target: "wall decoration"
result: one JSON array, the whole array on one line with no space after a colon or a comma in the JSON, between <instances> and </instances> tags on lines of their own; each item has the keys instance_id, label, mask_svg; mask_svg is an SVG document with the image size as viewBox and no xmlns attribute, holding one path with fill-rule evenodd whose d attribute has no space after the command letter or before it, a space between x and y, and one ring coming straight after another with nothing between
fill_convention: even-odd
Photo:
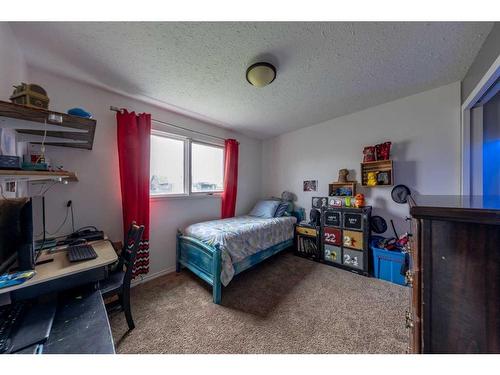
<instances>
[{"instance_id":1,"label":"wall decoration","mask_svg":"<svg viewBox=\"0 0 500 375\"><path fill-rule=\"evenodd\" d=\"M312 208L320 209L323 208L327 208L328 206L328 197L313 197L312 200Z\"/></svg>"},{"instance_id":2,"label":"wall decoration","mask_svg":"<svg viewBox=\"0 0 500 375\"><path fill-rule=\"evenodd\" d=\"M317 191L318 180L304 180L303 183L303 191L306 192L313 192Z\"/></svg>"}]
</instances>

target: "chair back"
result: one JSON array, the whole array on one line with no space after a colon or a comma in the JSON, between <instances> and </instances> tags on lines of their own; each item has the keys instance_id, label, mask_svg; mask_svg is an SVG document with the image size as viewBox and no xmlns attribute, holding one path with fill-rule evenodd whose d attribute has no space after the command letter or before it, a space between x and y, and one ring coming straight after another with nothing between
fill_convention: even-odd
<instances>
[{"instance_id":1,"label":"chair back","mask_svg":"<svg viewBox=\"0 0 500 375\"><path fill-rule=\"evenodd\" d=\"M129 288L132 277L132 273L134 264L136 259L139 248L140 243L144 230L144 225L139 226L133 221L127 234L123 248L120 257L118 267L119 270L122 270L125 265L125 274L123 283L125 288Z\"/></svg>"}]
</instances>

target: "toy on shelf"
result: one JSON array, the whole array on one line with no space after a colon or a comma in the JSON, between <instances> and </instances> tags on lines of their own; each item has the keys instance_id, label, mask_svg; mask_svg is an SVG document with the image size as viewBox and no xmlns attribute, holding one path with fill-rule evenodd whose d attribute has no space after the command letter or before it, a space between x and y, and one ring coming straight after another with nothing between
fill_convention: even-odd
<instances>
[{"instance_id":1,"label":"toy on shelf","mask_svg":"<svg viewBox=\"0 0 500 375\"><path fill-rule=\"evenodd\" d=\"M24 105L30 107L48 109L49 99L45 90L41 86L34 84L30 84L22 83L19 85L14 87L15 89L10 97L11 102L17 104Z\"/></svg>"},{"instance_id":2,"label":"toy on shelf","mask_svg":"<svg viewBox=\"0 0 500 375\"><path fill-rule=\"evenodd\" d=\"M364 156L363 158L363 162L371 162L376 160L376 155L375 146L365 146L363 152Z\"/></svg>"},{"instance_id":3,"label":"toy on shelf","mask_svg":"<svg viewBox=\"0 0 500 375\"><path fill-rule=\"evenodd\" d=\"M390 156L391 142L383 142L385 143L377 144L375 147L377 160L389 160Z\"/></svg>"},{"instance_id":4,"label":"toy on shelf","mask_svg":"<svg viewBox=\"0 0 500 375\"><path fill-rule=\"evenodd\" d=\"M357 195L356 193L354 205L356 208L360 208L365 206L365 199L364 194L358 193Z\"/></svg>"},{"instance_id":5,"label":"toy on shelf","mask_svg":"<svg viewBox=\"0 0 500 375\"><path fill-rule=\"evenodd\" d=\"M349 172L347 169L340 169L339 172L338 183L346 183L348 182L348 178Z\"/></svg>"},{"instance_id":6,"label":"toy on shelf","mask_svg":"<svg viewBox=\"0 0 500 375\"><path fill-rule=\"evenodd\" d=\"M367 175L367 186L376 186L377 184L377 172L368 172Z\"/></svg>"},{"instance_id":7,"label":"toy on shelf","mask_svg":"<svg viewBox=\"0 0 500 375\"><path fill-rule=\"evenodd\" d=\"M92 114L84 109L80 108L72 108L67 111L67 113L70 115L76 116L84 118L92 119Z\"/></svg>"},{"instance_id":8,"label":"toy on shelf","mask_svg":"<svg viewBox=\"0 0 500 375\"><path fill-rule=\"evenodd\" d=\"M342 200L338 198L334 198L330 197L328 203L329 207L342 207Z\"/></svg>"},{"instance_id":9,"label":"toy on shelf","mask_svg":"<svg viewBox=\"0 0 500 375\"><path fill-rule=\"evenodd\" d=\"M344 206L347 207L351 207L352 201L352 197L350 196L346 197L345 196L344 202Z\"/></svg>"}]
</instances>

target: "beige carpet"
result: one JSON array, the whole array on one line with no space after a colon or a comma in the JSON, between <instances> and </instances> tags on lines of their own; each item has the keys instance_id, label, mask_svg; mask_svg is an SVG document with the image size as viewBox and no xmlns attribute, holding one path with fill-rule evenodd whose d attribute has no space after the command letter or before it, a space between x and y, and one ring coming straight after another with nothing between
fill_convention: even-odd
<instances>
[{"instance_id":1,"label":"beige carpet","mask_svg":"<svg viewBox=\"0 0 500 375\"><path fill-rule=\"evenodd\" d=\"M409 298L407 289L390 283L357 275L352 273L297 257L288 252L276 256L236 277L222 292L222 305L213 305L210 288L185 269L179 274L170 274L140 285L132 289L132 305L136 329L128 333L123 313L116 313L110 317L117 353L404 353L407 346L407 334L404 324L404 313Z\"/></svg>"}]
</instances>

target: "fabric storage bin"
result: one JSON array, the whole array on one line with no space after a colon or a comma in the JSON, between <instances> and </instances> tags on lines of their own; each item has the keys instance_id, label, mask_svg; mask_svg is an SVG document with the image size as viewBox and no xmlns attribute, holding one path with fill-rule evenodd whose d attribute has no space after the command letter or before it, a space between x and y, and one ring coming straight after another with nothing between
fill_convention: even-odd
<instances>
[{"instance_id":1,"label":"fabric storage bin","mask_svg":"<svg viewBox=\"0 0 500 375\"><path fill-rule=\"evenodd\" d=\"M341 247L324 244L324 260L332 262L341 264L342 262L342 251Z\"/></svg>"},{"instance_id":2,"label":"fabric storage bin","mask_svg":"<svg viewBox=\"0 0 500 375\"><path fill-rule=\"evenodd\" d=\"M363 230L363 215L359 213L357 213L345 212L343 216L344 218L344 225L343 225L345 229Z\"/></svg>"},{"instance_id":3,"label":"fabric storage bin","mask_svg":"<svg viewBox=\"0 0 500 375\"><path fill-rule=\"evenodd\" d=\"M324 227L324 231L323 235L325 244L335 245L337 246L341 246L342 242L342 234L341 230L336 228Z\"/></svg>"},{"instance_id":4,"label":"fabric storage bin","mask_svg":"<svg viewBox=\"0 0 500 375\"><path fill-rule=\"evenodd\" d=\"M330 210L326 210L324 213L324 225L327 226L341 227L341 222L342 224L341 217L342 215L340 211Z\"/></svg>"},{"instance_id":5,"label":"fabric storage bin","mask_svg":"<svg viewBox=\"0 0 500 375\"><path fill-rule=\"evenodd\" d=\"M405 286L406 285L405 276L401 274L401 272L408 260L408 254L397 251L391 251L377 247L379 239L372 239L370 242L372 253L374 272L374 276L377 278Z\"/></svg>"},{"instance_id":6,"label":"fabric storage bin","mask_svg":"<svg viewBox=\"0 0 500 375\"><path fill-rule=\"evenodd\" d=\"M343 252L343 258L342 264L346 265L347 266L363 270L364 266L364 255L363 251L352 250L344 247Z\"/></svg>"}]
</instances>

